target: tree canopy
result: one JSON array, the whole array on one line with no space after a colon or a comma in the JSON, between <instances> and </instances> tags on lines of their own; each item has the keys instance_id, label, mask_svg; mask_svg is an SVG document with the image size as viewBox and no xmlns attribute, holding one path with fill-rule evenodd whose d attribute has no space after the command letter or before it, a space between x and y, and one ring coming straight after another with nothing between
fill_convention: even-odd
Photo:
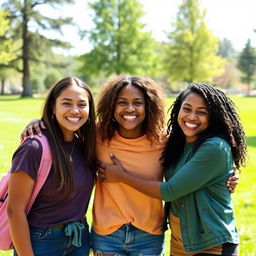
<instances>
[{"instance_id":1,"label":"tree canopy","mask_svg":"<svg viewBox=\"0 0 256 256\"><path fill-rule=\"evenodd\" d=\"M37 63L42 62L42 56L47 52L51 51L52 47L70 48L70 44L61 40L48 38L45 34L44 31L54 30L61 33L61 28L63 25L72 23L72 18L52 18L44 14L40 9L44 6L56 7L64 4L73 3L73 0L26 0L22 1L14 0L10 0L1 5L4 9L9 11L10 15L12 36L16 40L21 40L21 46L18 52L18 56L15 61L12 62L12 66L14 67L22 73L22 83L23 89L22 96L32 96L32 88L30 76L30 63L35 62ZM48 65L50 65L52 61L48 60ZM22 64L20 66L20 59Z\"/></svg>"},{"instance_id":2,"label":"tree canopy","mask_svg":"<svg viewBox=\"0 0 256 256\"><path fill-rule=\"evenodd\" d=\"M205 11L201 11L199 7L199 0L184 0L180 6L178 12L174 26L174 30L168 34L169 41L166 45L165 50L166 51L165 58L165 69L170 75L172 81L186 81L190 82L198 80L211 81L213 76L219 75L224 66L224 61L220 57L216 55L218 48L218 40L207 27L205 20Z\"/></svg>"},{"instance_id":3,"label":"tree canopy","mask_svg":"<svg viewBox=\"0 0 256 256\"><path fill-rule=\"evenodd\" d=\"M8 35L9 23L9 18L8 20L9 13L8 11L1 9L0 10L0 64L2 64L6 65L12 60L15 58L14 47L14 43L12 39L8 38L7 33Z\"/></svg>"},{"instance_id":4,"label":"tree canopy","mask_svg":"<svg viewBox=\"0 0 256 256\"><path fill-rule=\"evenodd\" d=\"M251 88L251 84L253 80L255 74L256 68L256 53L255 49L251 46L251 42L249 39L246 44L239 57L238 62L238 68L242 71L243 75L241 79L241 80L247 84L247 93L250 94Z\"/></svg>"},{"instance_id":5,"label":"tree canopy","mask_svg":"<svg viewBox=\"0 0 256 256\"><path fill-rule=\"evenodd\" d=\"M90 3L89 5L93 12L92 18L95 26L90 31L86 31L85 34L89 39L93 49L88 53L86 53L79 58L84 63L80 71L90 73L99 74L103 72L107 75L125 73L134 73L145 74L147 71L149 75L151 68L156 64L154 51L156 46L156 42L152 37L150 32L145 32L145 26L140 20L143 15L142 6L137 0L100 0Z\"/></svg>"}]
</instances>

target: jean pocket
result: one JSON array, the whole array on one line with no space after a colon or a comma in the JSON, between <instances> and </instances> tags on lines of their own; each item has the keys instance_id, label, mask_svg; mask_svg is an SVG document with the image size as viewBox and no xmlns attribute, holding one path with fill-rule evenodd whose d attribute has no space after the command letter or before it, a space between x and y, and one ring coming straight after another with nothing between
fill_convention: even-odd
<instances>
[{"instance_id":1,"label":"jean pocket","mask_svg":"<svg viewBox=\"0 0 256 256\"><path fill-rule=\"evenodd\" d=\"M49 235L50 231L47 229L33 229L29 231L31 232L30 233L31 239L38 240L46 239Z\"/></svg>"}]
</instances>

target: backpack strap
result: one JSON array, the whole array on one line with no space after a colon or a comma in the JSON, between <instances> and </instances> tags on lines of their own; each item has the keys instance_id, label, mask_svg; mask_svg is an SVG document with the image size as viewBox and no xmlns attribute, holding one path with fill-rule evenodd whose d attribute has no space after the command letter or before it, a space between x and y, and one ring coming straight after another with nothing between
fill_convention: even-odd
<instances>
[{"instance_id":1,"label":"backpack strap","mask_svg":"<svg viewBox=\"0 0 256 256\"><path fill-rule=\"evenodd\" d=\"M51 168L52 163L52 159L49 144L47 139L44 135L40 136L36 135L35 138L39 140L41 142L42 146L42 155L40 165L38 171L37 178L32 192L31 197L28 204L26 208L26 213L27 215L32 206L40 190L44 184L47 178Z\"/></svg>"},{"instance_id":2,"label":"backpack strap","mask_svg":"<svg viewBox=\"0 0 256 256\"><path fill-rule=\"evenodd\" d=\"M34 136L42 143L42 155L38 171L37 178L35 182L31 197L26 208L26 215L27 215L33 204L40 190L45 182L48 175L50 171L52 163L52 159L50 149L47 138L44 136ZM8 187L9 183L10 169L6 176L1 179L0 186L0 193L2 197L0 204L0 250L9 250L13 248L12 240L10 235L9 228L7 212L7 205Z\"/></svg>"}]
</instances>

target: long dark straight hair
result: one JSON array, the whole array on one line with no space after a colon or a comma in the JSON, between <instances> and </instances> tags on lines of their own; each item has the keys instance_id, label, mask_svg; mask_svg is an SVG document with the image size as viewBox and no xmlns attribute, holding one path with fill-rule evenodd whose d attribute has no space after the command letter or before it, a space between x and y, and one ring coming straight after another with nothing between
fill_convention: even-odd
<instances>
[{"instance_id":1,"label":"long dark straight hair","mask_svg":"<svg viewBox=\"0 0 256 256\"><path fill-rule=\"evenodd\" d=\"M46 135L48 139L50 144L53 162L54 170L54 179L56 186L57 190L61 190L66 195L72 194L73 190L73 173L71 165L66 151L64 145L64 140L62 132L56 119L53 114L53 110L56 104L56 100L63 91L67 88L74 85L83 88L88 93L89 103L89 116L88 120L85 124L81 126L77 133L83 149L83 153L87 163L95 179L97 166L96 149L96 135L95 114L95 110L93 97L88 85L79 79L74 77L65 77L59 81L53 86L49 92L44 105L42 119L44 121L46 128Z\"/></svg>"}]
</instances>

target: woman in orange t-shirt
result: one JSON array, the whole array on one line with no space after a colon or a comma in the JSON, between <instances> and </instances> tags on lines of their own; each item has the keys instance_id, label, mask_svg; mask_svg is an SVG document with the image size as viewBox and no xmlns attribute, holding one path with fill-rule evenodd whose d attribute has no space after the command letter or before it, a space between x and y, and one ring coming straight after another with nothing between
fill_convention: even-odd
<instances>
[{"instance_id":1,"label":"woman in orange t-shirt","mask_svg":"<svg viewBox=\"0 0 256 256\"><path fill-rule=\"evenodd\" d=\"M111 164L110 153L115 153L122 162L127 168L135 170L136 174L148 179L158 181L162 181L163 175L160 159L165 144L166 138L164 132L164 98L160 87L156 82L147 77L129 76L120 75L112 78L103 85L99 96L97 112L99 120L98 127L97 155L100 161ZM91 237L92 247L96 255L162 255L163 251L164 236L161 229L163 216L163 209L161 200L154 199L122 183L105 183L98 180L96 184L93 208L93 221Z\"/></svg>"}]
</instances>

